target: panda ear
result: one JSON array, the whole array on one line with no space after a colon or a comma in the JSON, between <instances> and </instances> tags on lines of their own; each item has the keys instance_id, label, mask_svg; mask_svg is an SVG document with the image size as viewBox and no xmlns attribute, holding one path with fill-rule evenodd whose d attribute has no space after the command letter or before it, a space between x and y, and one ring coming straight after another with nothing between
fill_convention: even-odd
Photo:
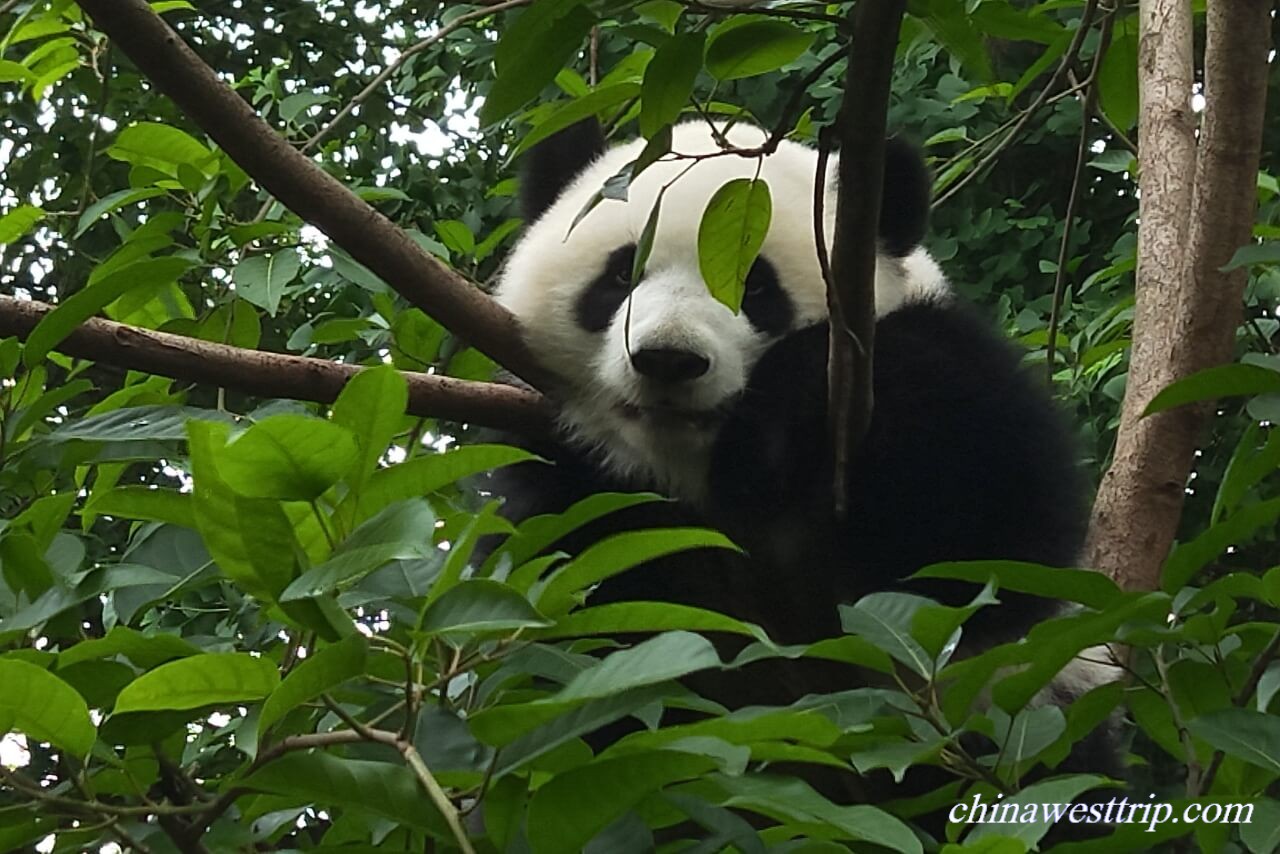
<instances>
[{"instance_id":1,"label":"panda ear","mask_svg":"<svg viewBox=\"0 0 1280 854\"><path fill-rule=\"evenodd\" d=\"M923 241L930 211L932 179L919 148L898 136L886 140L884 156L884 183L879 226L880 237L884 251L895 257L906 256Z\"/></svg>"},{"instance_id":2,"label":"panda ear","mask_svg":"<svg viewBox=\"0 0 1280 854\"><path fill-rule=\"evenodd\" d=\"M580 172L606 149L603 131L597 119L592 117L561 130L530 148L522 157L520 195L522 213L526 222L533 222L552 205L563 190Z\"/></svg>"}]
</instances>

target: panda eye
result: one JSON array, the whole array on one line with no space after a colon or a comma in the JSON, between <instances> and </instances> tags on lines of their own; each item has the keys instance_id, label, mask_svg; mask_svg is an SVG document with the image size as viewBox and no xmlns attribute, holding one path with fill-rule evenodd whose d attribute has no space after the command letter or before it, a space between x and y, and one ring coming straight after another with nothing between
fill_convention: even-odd
<instances>
[{"instance_id":1,"label":"panda eye","mask_svg":"<svg viewBox=\"0 0 1280 854\"><path fill-rule=\"evenodd\" d=\"M615 272L613 281L616 286L629 288L631 284L631 271L630 267L619 267Z\"/></svg>"}]
</instances>

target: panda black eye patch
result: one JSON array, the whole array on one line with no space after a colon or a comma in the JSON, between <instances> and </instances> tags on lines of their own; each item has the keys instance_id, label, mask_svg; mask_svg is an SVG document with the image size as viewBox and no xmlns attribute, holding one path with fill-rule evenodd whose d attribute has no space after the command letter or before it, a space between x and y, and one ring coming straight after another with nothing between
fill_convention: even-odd
<instances>
[{"instance_id":1,"label":"panda black eye patch","mask_svg":"<svg viewBox=\"0 0 1280 854\"><path fill-rule=\"evenodd\" d=\"M578 297L575 307L575 319L579 327L589 332L600 332L607 328L613 317L632 290L631 276L636 248L633 243L614 250L608 257L603 269Z\"/></svg>"},{"instance_id":2,"label":"panda black eye patch","mask_svg":"<svg viewBox=\"0 0 1280 854\"><path fill-rule=\"evenodd\" d=\"M757 258L747 277L742 305L742 310L755 328L770 335L780 335L790 329L794 319L794 309L790 299L781 286L775 268L762 256Z\"/></svg>"}]
</instances>

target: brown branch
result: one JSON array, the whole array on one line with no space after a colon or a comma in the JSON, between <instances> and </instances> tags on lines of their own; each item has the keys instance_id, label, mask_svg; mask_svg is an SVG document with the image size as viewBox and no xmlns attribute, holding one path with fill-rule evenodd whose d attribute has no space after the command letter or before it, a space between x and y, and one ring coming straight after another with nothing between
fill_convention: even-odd
<instances>
[{"instance_id":1,"label":"brown branch","mask_svg":"<svg viewBox=\"0 0 1280 854\"><path fill-rule=\"evenodd\" d=\"M1099 92L1098 79L1102 63L1111 42L1116 10L1111 9L1103 20L1099 43L1093 59L1083 98L1081 124L1076 157L1057 259L1046 349L1046 366L1048 383L1052 388L1055 370L1057 339L1067 280L1068 255L1077 206L1083 189L1082 182L1085 163L1089 153L1089 131L1096 109Z\"/></svg>"},{"instance_id":2,"label":"brown branch","mask_svg":"<svg viewBox=\"0 0 1280 854\"><path fill-rule=\"evenodd\" d=\"M894 60L906 0L880 0L874 3L857 3L849 14L854 34L850 50L840 117L840 140L838 186L828 299L830 330L828 368L829 431L834 457L834 509L841 518L847 509L847 468L869 425L872 412L872 360L875 317L875 274L883 175L887 112Z\"/></svg>"},{"instance_id":3,"label":"brown branch","mask_svg":"<svg viewBox=\"0 0 1280 854\"><path fill-rule=\"evenodd\" d=\"M1207 406L1187 406L1145 418L1141 415L1154 395L1171 382L1231 359L1248 270L1220 271L1237 249L1251 241L1267 82L1271 3L1210 3L1206 17L1205 108L1198 149L1190 100L1192 89L1192 9L1181 0L1145 0L1140 8L1139 61L1140 91L1140 218L1133 348L1114 461L1104 478L1094 505L1085 559L1128 589L1154 589L1175 534L1198 439L1208 411Z\"/></svg>"},{"instance_id":4,"label":"brown branch","mask_svg":"<svg viewBox=\"0 0 1280 854\"><path fill-rule=\"evenodd\" d=\"M77 0L80 6L146 76L222 147L235 162L284 205L315 226L419 308L535 387L549 388L554 378L537 363L525 344L516 319L467 280L419 247L401 230L282 138L187 45L143 0Z\"/></svg>"},{"instance_id":5,"label":"brown branch","mask_svg":"<svg viewBox=\"0 0 1280 854\"><path fill-rule=\"evenodd\" d=\"M133 327L95 317L71 332L56 348L65 355L101 361L144 372L204 384L232 388L255 396L288 398L326 403L334 401L344 385L362 367L312 358L251 350ZM509 385L466 381L442 376L404 372L409 388L408 413L538 435L550 429L551 413L544 399L535 393ZM53 306L0 295L0 337L15 336L24 339Z\"/></svg>"}]
</instances>

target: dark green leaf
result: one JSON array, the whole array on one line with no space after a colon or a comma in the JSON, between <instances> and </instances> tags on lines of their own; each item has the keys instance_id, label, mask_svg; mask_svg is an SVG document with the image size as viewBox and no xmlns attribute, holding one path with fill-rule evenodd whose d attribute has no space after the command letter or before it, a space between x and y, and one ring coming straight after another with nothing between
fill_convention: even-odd
<instances>
[{"instance_id":1,"label":"dark green leaf","mask_svg":"<svg viewBox=\"0 0 1280 854\"><path fill-rule=\"evenodd\" d=\"M1231 364L1206 369L1179 380L1162 389L1149 403L1143 413L1144 417L1190 403L1236 396L1280 392L1280 372L1252 364Z\"/></svg>"},{"instance_id":2,"label":"dark green leaf","mask_svg":"<svg viewBox=\"0 0 1280 854\"><path fill-rule=\"evenodd\" d=\"M1139 100L1138 93L1138 22L1136 14L1117 21L1114 27L1112 40L1100 67L1098 82L1101 108L1115 125L1122 130L1127 130L1136 124L1138 117Z\"/></svg>"},{"instance_id":3,"label":"dark green leaf","mask_svg":"<svg viewBox=\"0 0 1280 854\"><path fill-rule=\"evenodd\" d=\"M814 36L790 23L776 19L760 19L741 24L732 21L715 29L708 40L705 59L707 70L720 81L734 80L774 71L796 60L809 48Z\"/></svg>"},{"instance_id":4,"label":"dark green leaf","mask_svg":"<svg viewBox=\"0 0 1280 854\"><path fill-rule=\"evenodd\" d=\"M913 577L958 579L982 584L994 579L999 589L1076 602L1097 609L1104 609L1119 599L1123 594L1115 583L1105 575L1095 571L1058 568L1015 561L966 561L934 564L918 571Z\"/></svg>"},{"instance_id":5,"label":"dark green leaf","mask_svg":"<svg viewBox=\"0 0 1280 854\"><path fill-rule=\"evenodd\" d=\"M851 606L840 606L841 623L844 631L860 636L881 648L896 660L906 665L918 675L929 677L933 668L933 659L911 635L911 626L915 614L920 608L934 604L930 600L909 594L895 593L876 593L863 597Z\"/></svg>"},{"instance_id":6,"label":"dark green leaf","mask_svg":"<svg viewBox=\"0 0 1280 854\"><path fill-rule=\"evenodd\" d=\"M364 673L368 642L358 632L337 643L321 647L294 668L266 699L258 719L258 733L264 734L287 713L298 706Z\"/></svg>"},{"instance_id":7,"label":"dark green leaf","mask_svg":"<svg viewBox=\"0 0 1280 854\"><path fill-rule=\"evenodd\" d=\"M695 777L715 767L713 759L675 751L655 751L596 761L558 776L537 790L529 806L529 840L535 853L578 851L599 832L648 795L671 783Z\"/></svg>"},{"instance_id":8,"label":"dark green leaf","mask_svg":"<svg viewBox=\"0 0 1280 854\"><path fill-rule=\"evenodd\" d=\"M195 528L195 522L191 495L170 489L162 489L143 486L114 487L107 492L95 494L85 507L85 513L109 515L129 519L158 521L189 528Z\"/></svg>"},{"instance_id":9,"label":"dark green leaf","mask_svg":"<svg viewBox=\"0 0 1280 854\"><path fill-rule=\"evenodd\" d=\"M534 97L551 82L579 47L597 18L582 5L583 0L544 0L526 11L514 24L504 30L495 55L497 77L480 110L481 125L491 125L508 116Z\"/></svg>"},{"instance_id":10,"label":"dark green leaf","mask_svg":"<svg viewBox=\"0 0 1280 854\"><path fill-rule=\"evenodd\" d=\"M1268 265L1280 263L1280 241L1269 241L1261 243L1251 243L1238 249L1228 263L1220 268L1223 273L1245 266L1262 265Z\"/></svg>"},{"instance_id":11,"label":"dark green leaf","mask_svg":"<svg viewBox=\"0 0 1280 854\"><path fill-rule=\"evenodd\" d=\"M1280 517L1280 497L1244 507L1225 521L1212 526L1193 540L1176 546L1165 563L1162 575L1161 586L1166 592L1174 593L1190 582L1195 573L1225 552L1229 546L1248 540L1262 530L1272 531L1276 519Z\"/></svg>"},{"instance_id":12,"label":"dark green leaf","mask_svg":"<svg viewBox=\"0 0 1280 854\"><path fill-rule=\"evenodd\" d=\"M470 579L459 583L444 593L425 610L420 628L424 631L436 633L450 633L504 631L548 626L552 623L534 608L523 595L507 586L488 579Z\"/></svg>"},{"instance_id":13,"label":"dark green leaf","mask_svg":"<svg viewBox=\"0 0 1280 854\"><path fill-rule=\"evenodd\" d=\"M28 204L23 204L0 216L0 246L12 243L19 239L39 221L44 217L44 209Z\"/></svg>"},{"instance_id":14,"label":"dark green leaf","mask_svg":"<svg viewBox=\"0 0 1280 854\"><path fill-rule=\"evenodd\" d=\"M1276 774L1280 774L1280 717L1269 715L1249 709L1229 708L1209 713L1186 723L1191 734L1229 755Z\"/></svg>"},{"instance_id":15,"label":"dark green leaf","mask_svg":"<svg viewBox=\"0 0 1280 854\"><path fill-rule=\"evenodd\" d=\"M650 138L665 126L676 122L684 108L689 102L697 75L701 69L705 37L702 32L680 33L661 45L645 71L641 99L640 127L643 137Z\"/></svg>"},{"instance_id":16,"label":"dark green leaf","mask_svg":"<svg viewBox=\"0 0 1280 854\"><path fill-rule=\"evenodd\" d=\"M1102 785L1106 779L1093 775L1078 774L1050 779L1033 784L1002 800L1002 804L1010 803L1014 804L1069 803L1084 792ZM1044 817L1042 812L1037 811L1039 820L1012 824L996 823L979 824L965 839L966 843L977 842L985 838L996 836L1008 836L1022 841L1030 848L1034 848L1049 830L1053 822L1052 816Z\"/></svg>"}]
</instances>

